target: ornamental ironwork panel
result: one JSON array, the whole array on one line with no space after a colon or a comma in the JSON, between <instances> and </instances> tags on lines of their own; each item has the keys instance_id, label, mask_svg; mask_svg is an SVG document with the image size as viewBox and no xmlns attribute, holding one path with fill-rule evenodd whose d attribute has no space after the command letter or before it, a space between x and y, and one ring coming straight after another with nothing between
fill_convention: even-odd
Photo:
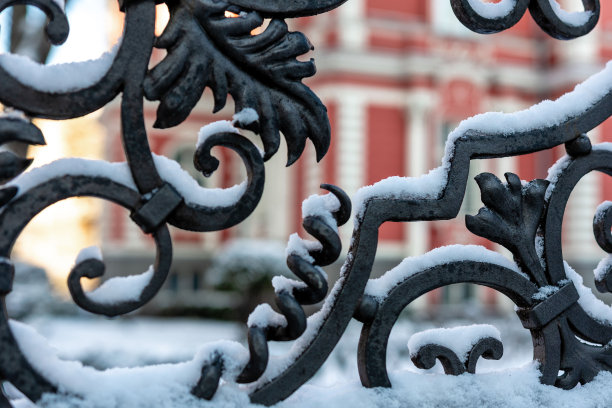
<instances>
[{"instance_id":1,"label":"ornamental ironwork panel","mask_svg":"<svg viewBox=\"0 0 612 408\"><path fill-rule=\"evenodd\" d=\"M419 296L442 286L465 282L488 286L508 296L516 305L518 317L531 334L542 382L567 389L589 382L602 370L612 371L612 323L595 315L586 304L584 289L562 258L561 227L568 196L582 177L595 170L612 176L612 148L605 144L592 146L587 134L612 114L612 67L607 67L561 98L518 113L512 126L499 126L508 117L495 113L467 120L449 135L443 165L419 179L404 178L399 184L382 182L361 190L352 200L337 186L321 185L329 192L303 220L303 227L316 241L289 242L287 265L299 280L276 279L276 312L268 305L259 305L248 324L248 361L234 362L231 355L218 348L203 359L200 377L190 391L199 398L212 399L222 378L244 384L252 402L271 405L289 396L316 373L336 345L352 318L364 323L358 349L359 374L365 387L391 387L385 362L389 334L401 311ZM135 296L111 302L83 290L82 280L104 276L106 266L94 253L82 256L68 275L68 288L75 303L88 312L112 317L136 311L152 299L162 287L172 264L172 243L167 225L190 231L219 231L240 223L253 212L262 195L265 180L264 163L276 153L282 133L288 146L288 166L298 159L310 139L320 161L330 145L330 127L325 106L301 80L315 74L314 62L295 59L313 48L302 33L289 31L285 19L322 13L338 7L344 0L167 0L171 18L162 35L155 37L155 0L124 0L119 3L125 18L123 38L110 54L77 69L91 70L84 83L51 79L65 67L39 67L43 81L28 78L11 59L0 61L0 101L11 111L0 118L0 143L17 141L32 145L46 144L42 132L30 121L35 118L62 120L83 116L107 105L116 95L121 97L121 135L127 163L124 167L104 162L67 159L21 174L32 163L9 152L0 153L0 173L6 182L0 191L0 293L3 302L12 289L14 266L10 259L12 247L25 226L46 207L69 197L90 196L113 202L131 211L131 220L154 239L157 256L149 278ZM482 247L438 248L418 258L420 262L403 262L376 282L369 279L376 254L379 228L385 221L410 222L455 219L464 198L470 160L521 155L564 145L568 154L557 162L547 178L522 182L517 175L508 172L503 181L486 172L476 177L485 207L464 221L471 232L507 248L514 255L514 263ZM237 114L232 126L212 132L201 139L193 160L198 171L210 176L220 163L210 152L214 146L224 146L237 152L247 170L247 183L226 203L194 199L178 185L163 160L150 153L143 113L144 99L159 101L155 128L170 128L185 121L206 88L212 89L215 112L222 108L231 94ZM585 11L580 22L566 20L549 0L515 0L492 5L472 0L450 0L456 16L465 26L479 33L498 33L516 24L527 11L544 32L557 39L570 40L590 32L598 21L600 8L598 0L583 0ZM4 307L0 319L0 380L10 383L33 401L60 389L55 379L37 369L21 349ZM465 359L447 346L423 337L411 356L417 367L428 368L440 359L447 374L474 373L479 357L500 359L504 347L495 335L486 333L470 344ZM63 9L55 0L25 0L48 14L47 38L59 45L67 38L69 24ZM332 264L343 252L337 228L349 220L354 206L354 232L339 279L331 289L321 267ZM612 204L604 203L594 216L593 229L598 245L611 254ZM268 341L299 341L282 368L266 375L269 364ZM612 292L612 264L603 261L596 273L596 286L601 292ZM235 129L251 130L261 137L263 152ZM150 56L154 47L167 51L165 58L149 69ZM307 319L303 305L324 304L316 315ZM249 34L267 18L272 20L260 35ZM0 10L17 3L3 0Z\"/></svg>"}]
</instances>

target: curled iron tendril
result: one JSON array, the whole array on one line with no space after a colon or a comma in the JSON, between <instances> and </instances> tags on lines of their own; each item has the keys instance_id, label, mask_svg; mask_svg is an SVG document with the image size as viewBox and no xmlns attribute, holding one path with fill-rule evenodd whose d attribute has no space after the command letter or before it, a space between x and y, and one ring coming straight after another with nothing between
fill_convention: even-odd
<instances>
[{"instance_id":1,"label":"curled iron tendril","mask_svg":"<svg viewBox=\"0 0 612 408\"><path fill-rule=\"evenodd\" d=\"M467 359L463 362L452 349L439 344L430 343L423 346L411 353L411 359L417 368L426 369L430 369L434 367L436 360L440 361L446 375L460 375L467 372L473 374L476 372L476 365L480 357L487 359L498 360L503 356L503 343L494 337L483 337L473 344L467 355Z\"/></svg>"},{"instance_id":2,"label":"curled iron tendril","mask_svg":"<svg viewBox=\"0 0 612 408\"><path fill-rule=\"evenodd\" d=\"M56 0L3 0L0 3L0 12L9 7L20 4L31 5L35 6L44 12L49 20L45 29L47 36L50 42L55 45L62 45L66 40L69 33L69 24L63 9Z\"/></svg>"},{"instance_id":3,"label":"curled iron tendril","mask_svg":"<svg viewBox=\"0 0 612 408\"><path fill-rule=\"evenodd\" d=\"M172 262L172 245L169 232L166 226L162 226L152 234L156 247L157 254L153 270L153 274L150 280L135 300L123 300L107 303L96 302L88 297L81 284L81 278L92 279L102 277L105 271L105 266L102 260L90 258L81 261L73 267L68 278L68 287L73 300L79 307L92 313L113 317L129 313L145 305L158 293L166 279Z\"/></svg>"},{"instance_id":4,"label":"curled iron tendril","mask_svg":"<svg viewBox=\"0 0 612 408\"><path fill-rule=\"evenodd\" d=\"M149 58L147 42L153 42L153 31L141 22L148 17L153 25L154 20L154 6L147 2L130 5L126 11L126 21L123 36L112 62L98 80L85 86L67 84L65 90L51 91L41 88L34 82L26 82L21 78L17 78L0 65L0 100L3 104L20 110L32 117L55 119L59 120L80 117L103 107L121 92L127 77L135 67L134 60L135 56ZM52 43L61 44L68 35L68 22L65 13L54 0L8 0L0 4L6 7L18 4L32 4L46 12L50 19L47 28L47 35ZM41 65L38 69L42 77L53 78L54 67ZM100 57L94 64L99 64L104 57Z\"/></svg>"},{"instance_id":5,"label":"curled iron tendril","mask_svg":"<svg viewBox=\"0 0 612 408\"><path fill-rule=\"evenodd\" d=\"M30 188L8 202L0 213L0 228L4 233L0 243L0 256L7 259L16 240L25 226L38 214L53 203L72 197L96 197L111 201L136 213L143 208L140 194L133 189L114 180L101 176L65 175L53 178ZM38 401L44 392L56 392L56 387L43 377L30 365L21 352L11 332L6 314L2 313L0 317L0 340L6 353L1 354L4 359L0 365L0 378L10 382L32 401ZM88 301L80 286L79 279L83 276L89 277L103 272L103 264L90 259L79 263L71 273L69 285L75 301L88 310L97 313L113 315L134 309L137 305L127 302L107 306ZM146 298L150 298L161 284L169 267L171 255L171 244L166 226L154 234L159 250L156 273L141 295L139 304ZM3 292L10 292L12 263L0 263L0 270Z\"/></svg>"},{"instance_id":6,"label":"curled iron tendril","mask_svg":"<svg viewBox=\"0 0 612 408\"><path fill-rule=\"evenodd\" d=\"M387 344L392 328L403 310L418 297L437 288L457 283L474 283L492 288L506 295L516 304L522 307L531 307L534 303L532 296L538 291L537 286L520 274L505 267L491 263L470 261L444 262L422 270L408 276L397 284L384 298L380 299L367 295L362 298L362 312L358 319L364 322L358 348L358 367L362 384L367 387L391 387L386 366L386 356ZM427 348L417 359L422 368L431 368L439 356L445 359L449 372L459 374L474 369L481 350L483 356L488 346L491 346L491 355L495 357L502 348L485 341L481 349L473 349L474 357L468 360L466 365L451 352L447 352L438 346Z\"/></svg>"},{"instance_id":7,"label":"curled iron tendril","mask_svg":"<svg viewBox=\"0 0 612 408\"><path fill-rule=\"evenodd\" d=\"M473 7L471 2L481 0L451 0L452 8L456 16L467 28L478 33L485 34L497 33L513 26L520 20L528 9L535 22L548 34L555 38L563 40L573 39L588 34L597 24L600 13L600 7L599 0L583 0L585 21L571 21L562 16L563 11L555 8L552 0L517 0L512 8L504 14L503 4L483 4L482 8L486 7L491 11L491 15L484 15L480 13L481 10Z\"/></svg>"},{"instance_id":8,"label":"curled iron tendril","mask_svg":"<svg viewBox=\"0 0 612 408\"><path fill-rule=\"evenodd\" d=\"M251 214L259 202L264 189L265 179L265 168L261 152L254 144L245 137L235 133L224 132L209 136L203 143L199 145L194 156L194 165L204 176L209 176L219 167L219 160L211 155L211 149L216 146L226 147L237 153L245 166L247 177L245 191L230 204L215 206L205 206L194 202L184 201L168 216L167 222L182 229L194 231L216 231L231 227L239 223Z\"/></svg>"},{"instance_id":9,"label":"curled iron tendril","mask_svg":"<svg viewBox=\"0 0 612 408\"><path fill-rule=\"evenodd\" d=\"M76 265L71 272L68 279L69 290L75 303L84 309L93 313L114 316L125 314L138 309L150 301L160 289L168 274L172 260L172 246L169 233L164 223L169 222L185 229L210 231L226 228L240 222L253 211L260 199L265 181L265 171L261 154L255 145L243 136L235 133L224 132L211 135L198 147L194 156L194 166L206 176L210 176L218 167L219 161L211 155L211 149L216 146L228 147L238 153L247 169L247 177L245 191L230 204L216 207L209 207L193 203L186 203L173 187L167 185L142 198L137 208L132 209L132 219L147 233L151 233L156 245L157 256L153 269L153 275L136 300L126 300L108 304L98 303L89 298L82 288L81 278L95 279L104 275L104 263L97 259L86 259Z\"/></svg>"},{"instance_id":10,"label":"curled iron tendril","mask_svg":"<svg viewBox=\"0 0 612 408\"><path fill-rule=\"evenodd\" d=\"M319 215L310 215L304 218L303 223L304 229L321 243L320 248L309 250L308 254L314 260L308 260L295 253L288 254L287 263L291 271L303 282L292 282L294 286L277 288L275 302L282 315L277 315L276 322L264 324L258 322L249 324L248 335L250 358L247 364L237 378L238 383L249 383L257 380L265 371L269 360L268 341L286 341L295 340L303 334L307 326L306 316L302 306L318 303L324 299L328 291L328 284L325 276L320 267L333 263L341 253L341 244L336 227L347 222L351 212L351 202L347 195L337 186L322 184L321 188L328 190L337 198L340 204L338 210L332 213L336 225L329 225L325 218ZM214 394L222 372L221 356L214 363L203 367L201 379L191 392L195 395L209 400ZM260 305L259 308L265 307L269 310L269 305Z\"/></svg>"}]
</instances>

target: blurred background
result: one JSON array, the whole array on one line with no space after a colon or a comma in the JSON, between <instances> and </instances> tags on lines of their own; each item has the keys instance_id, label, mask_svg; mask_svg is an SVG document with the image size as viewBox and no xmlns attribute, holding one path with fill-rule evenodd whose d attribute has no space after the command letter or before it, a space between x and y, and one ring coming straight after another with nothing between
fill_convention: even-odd
<instances>
[{"instance_id":1,"label":"blurred background","mask_svg":"<svg viewBox=\"0 0 612 408\"><path fill-rule=\"evenodd\" d=\"M50 207L32 221L18 241L12 258L20 261L14 291L6 298L9 315L30 322L69 358L79 359L97 367L128 366L190 359L203 341L222 338L244 341L244 322L256 304L273 299L271 276L290 273L285 265L284 247L291 232L307 237L301 226L301 201L310 195L323 193L318 187L321 182L339 185L351 196L361 187L393 175L418 176L439 165L447 135L465 118L487 111L520 111L544 99L555 99L603 67L612 55L612 5L602 1L600 24L589 35L567 43L554 40L541 31L528 14L513 28L492 36L477 35L462 26L452 12L449 0L350 0L337 10L315 17L292 20L290 26L307 34L316 50L303 58L315 57L318 73L306 82L327 106L332 130L331 149L318 165L311 144L295 165L287 169L285 145L266 165L266 187L258 208L245 222L229 230L210 233L194 233L173 229L174 264L166 285L139 314L112 320L91 317L68 302L66 278L79 250L95 244L102 248L108 276L143 273L154 260L154 243L132 223L126 210L97 199L72 199ZM393 333L389 350L390 369L409 367L406 344L410 334L423 328L489 321L500 327L508 351L504 361L511 365L531 359L530 334L523 330L508 299L491 289L465 284L434 290L413 303ZM69 0L66 7L72 29L66 45L49 48L44 32L45 15L34 7L16 6L0 14L0 42L6 52L14 52L48 64L91 59L111 49L121 35L123 16L115 2L104 0ZM464 214L475 214L482 205L476 182L470 180L459 216L449 221L386 224L382 227L373 277L381 275L408 256L420 255L435 247L453 244L478 244L512 257L501 247L471 234L465 227ZM124 161L120 136L120 107L118 98L101 111L69 122L38 121L48 145L30 148L27 155L34 158L33 167L67 156ZM204 187L230 187L246 177L238 157L218 147L217 154L223 165L208 180L197 173L192 163L198 129L212 121L232 118L233 104L212 116L212 97L208 89L186 122L169 130L152 129L157 104L147 102L144 109L152 151L178 161ZM597 246L592 231L592 218L599 203L612 199L612 184L600 174L590 174L580 182L569 201L563 225L563 257L593 286L592 270L606 254ZM505 172L515 172L524 180L546 177L548 168L566 152L561 148L520 157L471 161L471 177L487 170L501 178ZM357 378L354 350L360 325L352 323L342 342L316 381L331 383L349 368L349 378ZM594 143L612 141L612 124L608 121L588 135ZM166 5L157 6L157 33L161 34L169 16ZM583 11L581 0L559 1L566 11ZM352 222L341 228L345 256L352 230ZM337 278L342 259L326 269L332 281ZM163 51L155 50L150 66L164 58ZM288 344L276 344L276 353L287 349Z\"/></svg>"}]
</instances>

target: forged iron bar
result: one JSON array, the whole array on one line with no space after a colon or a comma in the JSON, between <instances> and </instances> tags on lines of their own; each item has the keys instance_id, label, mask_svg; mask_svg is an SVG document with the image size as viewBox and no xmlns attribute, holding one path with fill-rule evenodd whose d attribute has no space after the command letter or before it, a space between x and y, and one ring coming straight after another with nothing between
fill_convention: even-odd
<instances>
[{"instance_id":1,"label":"forged iron bar","mask_svg":"<svg viewBox=\"0 0 612 408\"><path fill-rule=\"evenodd\" d=\"M288 146L288 166L299 158L310 139L320 161L330 145L330 127L325 106L301 80L315 74L314 63L295 59L313 48L302 32L290 32L284 19L318 14L338 7L345 0L167 0L171 20L159 38L154 35L156 0L120 0L120 8L126 14L123 37L105 74L88 85L53 92L15 77L0 64L0 100L6 107L24 112L24 117L0 116L0 145L14 140L34 145L46 144L43 134L30 120L35 118L68 119L83 116L107 105L116 95L121 95L122 142L132 182L111 173L95 172L105 164L84 161L83 174L34 169L31 174L46 174L40 182L22 187L19 176L32 162L6 152L0 153L0 179L13 180L0 189L0 297L4 306L0 319L0 381L9 382L32 401L59 390L56 382L36 370L23 353L10 327L3 299L11 292L15 272L10 257L14 243L31 219L50 205L67 198L89 196L113 202L130 211L132 220L156 242L156 258L151 278L137 299L106 303L89 298L80 281L105 275L104 261L90 257L79 261L68 276L68 287L75 303L89 312L109 316L122 315L141 308L159 292L172 265L172 243L167 224L190 231L217 231L239 224L254 211L262 195L265 181L264 163L278 151L281 132ZM541 382L567 389L591 381L599 371L612 371L612 326L590 315L580 303L580 286L572 281L561 254L561 226L568 197L580 179L595 170L612 176L612 150L602 145L593 145L586 134L612 115L612 95L608 90L578 113L529 130L485 132L470 128L449 142L452 152L445 157L445 184L435 197L418 197L405 190L389 197L370 196L362 203L353 203L339 187L323 184L339 204L328 215L306 215L302 226L317 242L304 253L290 252L286 259L290 269L300 280L275 288L278 313L261 304L255 312L274 314L275 320L248 322L249 359L232 380L243 384L252 402L271 405L289 396L315 374L334 348L352 318L363 323L358 349L358 371L364 387L391 387L386 365L387 341L398 316L414 299L435 289L457 283L485 285L507 296L516 306L522 325L532 333L535 360L540 363ZM470 160L516 156L553 148L564 144L568 156L560 160L554 180L532 180L523 184L516 174L506 173L504 182L488 172L476 176L484 205L478 214L466 217L466 227L473 233L507 248L515 257L511 265L472 259L463 246L459 259L441 259L400 279L383 297L368 293L368 284L377 249L379 227L385 222L415 222L456 218L465 194ZM235 150L247 170L245 191L230 205L204 205L190 201L160 170L150 149L143 114L144 98L159 102L155 128L169 128L186 121L206 87L212 89L215 113L225 105L228 95L233 96L236 113L248 108L256 112L258 120L233 124L238 128L253 131L261 137L263 152L244 136L230 132L215 133L200 143L193 158L196 169L207 177L218 169L219 161L210 152L215 145ZM517 0L509 12L498 16L482 16L469 0L450 0L454 13L465 26L478 33L496 33L514 26L528 10L541 29L554 38L568 40L589 33L597 23L601 7L598 0L582 0L588 17L582 25L570 24L557 15L549 0ZM474 373L479 357L499 359L504 350L500 340L486 336L472 345L465 362L444 344L426 344L412 356L416 367L431 368L440 359L447 374ZM227 368L228 356L216 351L206 358L191 394L204 399L212 399ZM0 1L0 10L21 2L37 6L48 15L47 35L52 43L61 44L68 35L68 19L55 0ZM321 266L332 264L343 252L337 228L348 221L354 204L358 205L351 244L338 281L330 291ZM277 375L265 376L269 361L268 341L288 341L302 339L302 348ZM596 241L605 252L612 253L612 205L602 205L592 224ZM612 292L612 265L595 279L598 290ZM316 321L307 318L302 306L315 304L324 301ZM164 59L149 70L150 59L154 47L168 51ZM255 37L249 34L270 17L268 28ZM545 287L555 289L549 297L538 296ZM6 396L0 392L0 406L11 404ZM227 10L241 18L224 18Z\"/></svg>"}]
</instances>

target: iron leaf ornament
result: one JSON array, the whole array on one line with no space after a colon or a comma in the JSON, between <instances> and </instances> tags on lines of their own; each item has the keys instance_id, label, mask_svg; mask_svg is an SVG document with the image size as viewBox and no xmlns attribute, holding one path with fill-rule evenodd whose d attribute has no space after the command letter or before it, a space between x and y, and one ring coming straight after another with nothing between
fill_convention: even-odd
<instances>
[{"instance_id":1,"label":"iron leaf ornament","mask_svg":"<svg viewBox=\"0 0 612 408\"><path fill-rule=\"evenodd\" d=\"M535 179L523 186L518 176L512 173L505 173L507 183L503 184L497 177L490 173L482 173L475 177L482 192L482 200L486 207L481 208L476 216L466 215L466 227L475 234L484 237L509 249L512 253L516 254L515 261L525 269L530 272L535 283L546 286L546 279L540 264L535 246L536 235L544 209L546 189L550 183L546 180Z\"/></svg>"},{"instance_id":2,"label":"iron leaf ornament","mask_svg":"<svg viewBox=\"0 0 612 408\"><path fill-rule=\"evenodd\" d=\"M515 174L506 174L507 183L503 184L493 174L483 173L476 178L482 193L482 200L485 205L476 216L466 216L466 225L470 231L500 244L508 249L523 272L539 287L539 292L531 296L535 301L534 305L518 309L517 313L525 328L531 329L534 337L534 354L542 363L542 381L567 389L589 382L601 371L610 371L612 367L612 349L609 344L612 327L589 311L589 307L578 302L580 297L572 277L574 273L562 260L560 228L563 211L570 193L579 179L592 170L610 171L610 151L591 147L586 135L580 135L576 140L566 144L568 153L558 173L553 173L554 184L544 180L535 180L523 185ZM598 231L606 227L609 235L610 224L605 222L607 206L602 208L594 223L595 234L599 242ZM543 347L537 342L543 340L549 346ZM609 251L610 247L603 244L602 249ZM583 149L576 148L578 143Z\"/></svg>"},{"instance_id":3,"label":"iron leaf ornament","mask_svg":"<svg viewBox=\"0 0 612 408\"><path fill-rule=\"evenodd\" d=\"M246 108L252 108L259 114L259 120L246 126L261 136L265 152L264 161L273 156L279 148L280 132L285 136L288 148L288 166L301 156L307 137L314 143L318 161L325 155L330 143L330 130L326 108L319 99L301 80L314 75L316 70L313 61L297 61L297 57L314 48L302 33L289 31L285 22L281 18L284 14L281 3L269 25L258 35L252 31L263 26L266 9L259 11L255 2L252 9L242 9L229 2L210 0L185 0L180 2L169 2L170 20L164 32L156 41L156 46L167 50L168 56L149 72L144 83L146 98L160 101L155 126L161 128L173 127L185 120L207 86L214 92L214 112L224 108L228 94L233 97L236 113Z\"/></svg>"}]
</instances>

